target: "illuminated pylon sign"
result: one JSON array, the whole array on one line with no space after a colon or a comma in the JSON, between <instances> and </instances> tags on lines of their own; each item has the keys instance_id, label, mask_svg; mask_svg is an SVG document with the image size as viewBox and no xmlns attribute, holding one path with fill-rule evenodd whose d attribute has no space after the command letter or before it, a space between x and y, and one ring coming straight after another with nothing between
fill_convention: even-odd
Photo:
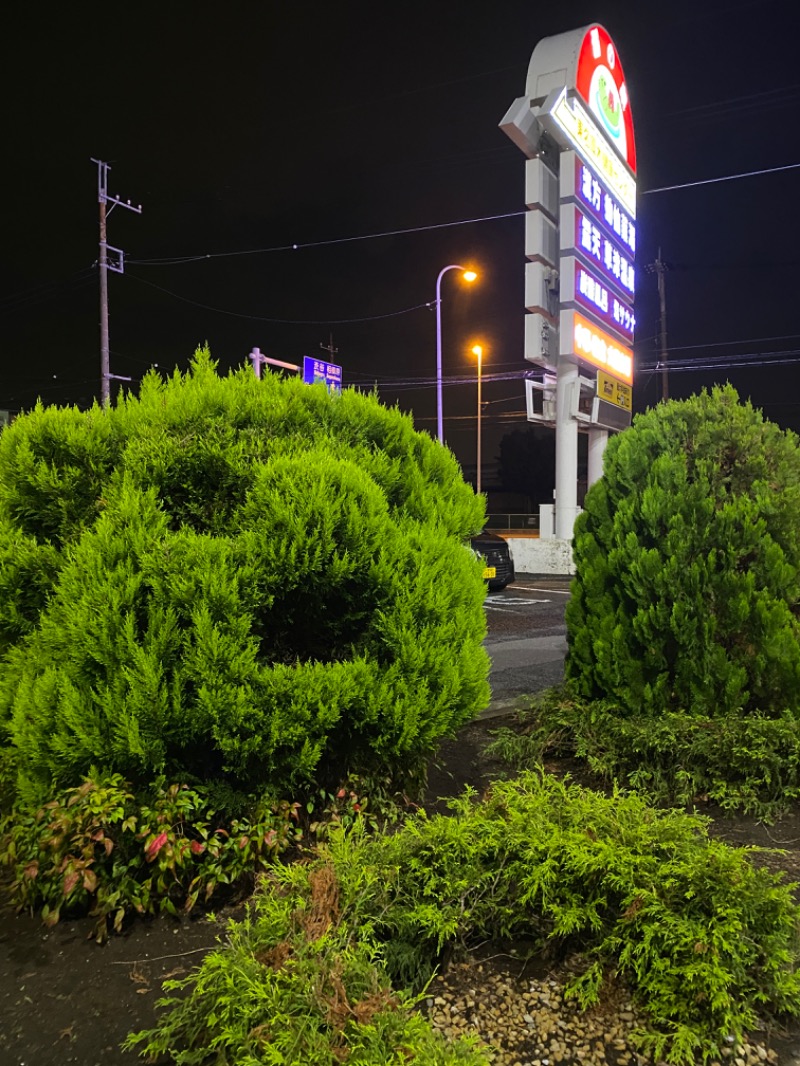
<instances>
[{"instance_id":1,"label":"illuminated pylon sign","mask_svg":"<svg viewBox=\"0 0 800 1066\"><path fill-rule=\"evenodd\" d=\"M592 25L540 41L530 59L525 96L516 99L499 125L526 155L526 295L525 358L539 368L539 389L550 390L543 404L528 406L533 420L554 426L556 433L556 496L554 536L569 539L577 511L578 428L589 431L589 484L602 475L602 454L609 430L619 430L630 424L632 403L608 402L608 395L630 397L633 375L633 359L636 228L636 150L628 90L615 44L602 26ZM604 395L598 402L598 373L602 375Z\"/></svg>"}]
</instances>

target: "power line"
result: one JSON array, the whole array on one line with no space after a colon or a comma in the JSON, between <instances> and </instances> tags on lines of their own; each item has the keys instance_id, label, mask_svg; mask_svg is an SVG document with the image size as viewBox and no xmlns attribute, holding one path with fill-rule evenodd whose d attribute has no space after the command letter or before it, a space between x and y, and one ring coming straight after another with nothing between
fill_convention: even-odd
<instances>
[{"instance_id":1,"label":"power line","mask_svg":"<svg viewBox=\"0 0 800 1066\"><path fill-rule=\"evenodd\" d=\"M44 282L26 289L8 295L0 301L5 313L10 314L20 310L26 310L48 300L66 295L86 285L87 282L94 280L94 267L86 267L78 271L73 275L60 281Z\"/></svg>"},{"instance_id":2,"label":"power line","mask_svg":"<svg viewBox=\"0 0 800 1066\"><path fill-rule=\"evenodd\" d=\"M201 303L173 292L161 286L129 273L128 276L133 278L142 284L147 285L183 302L205 310L238 318L275 324L296 325L328 325L351 324L386 319L403 315L425 308L429 308L434 305L431 301L419 304L399 310L378 315L339 319L330 318L306 320L285 319L260 316L233 311Z\"/></svg>"},{"instance_id":3,"label":"power line","mask_svg":"<svg viewBox=\"0 0 800 1066\"><path fill-rule=\"evenodd\" d=\"M286 244L260 248L180 257L167 257L160 259L129 259L129 263L140 265L176 265L204 260L309 249L370 240L436 230L515 217L525 216L526 211L516 211L499 214L456 220L443 223L431 224L359 235L300 243Z\"/></svg>"},{"instance_id":4,"label":"power line","mask_svg":"<svg viewBox=\"0 0 800 1066\"><path fill-rule=\"evenodd\" d=\"M525 216L529 212L522 210L454 220L446 222L394 229L344 237L223 252L156 258L128 258L130 264L150 266L169 266L216 259L303 250L439 230L443 229ZM800 168L800 163L786 165L640 191L640 195L649 195L751 177L762 176Z\"/></svg>"},{"instance_id":5,"label":"power line","mask_svg":"<svg viewBox=\"0 0 800 1066\"><path fill-rule=\"evenodd\" d=\"M647 195L672 191L712 184L759 176L792 170L800 168L800 163L795 163L782 166L707 179L651 189L642 191L640 195Z\"/></svg>"}]
</instances>

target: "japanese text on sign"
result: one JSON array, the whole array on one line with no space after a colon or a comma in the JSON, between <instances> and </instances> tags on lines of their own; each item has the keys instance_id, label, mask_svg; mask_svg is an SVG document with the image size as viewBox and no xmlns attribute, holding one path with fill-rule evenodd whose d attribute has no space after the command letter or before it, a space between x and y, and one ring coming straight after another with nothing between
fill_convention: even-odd
<instances>
[{"instance_id":1,"label":"japanese text on sign","mask_svg":"<svg viewBox=\"0 0 800 1066\"><path fill-rule=\"evenodd\" d=\"M630 386L614 378L598 369L597 382L597 396L627 411L632 411L632 390Z\"/></svg>"},{"instance_id":2,"label":"japanese text on sign","mask_svg":"<svg viewBox=\"0 0 800 1066\"><path fill-rule=\"evenodd\" d=\"M578 170L576 177L576 191L581 202L602 222L612 231L633 257L636 250L636 227L633 221L610 193L606 191L589 166L579 160L576 163Z\"/></svg>"},{"instance_id":3,"label":"japanese text on sign","mask_svg":"<svg viewBox=\"0 0 800 1066\"><path fill-rule=\"evenodd\" d=\"M632 295L635 290L635 277L633 265L604 233L586 216L576 207L575 230L576 245L581 252L597 264L610 280Z\"/></svg>"},{"instance_id":4,"label":"japanese text on sign","mask_svg":"<svg viewBox=\"0 0 800 1066\"><path fill-rule=\"evenodd\" d=\"M573 335L574 355L590 363L596 367L606 369L629 384L632 384L633 354L603 330L596 326L576 311L571 313L573 318Z\"/></svg>"},{"instance_id":5,"label":"japanese text on sign","mask_svg":"<svg viewBox=\"0 0 800 1066\"><path fill-rule=\"evenodd\" d=\"M635 326L635 316L633 310L623 302L598 279L580 264L576 264L574 288L576 298L589 310L600 317L610 326L619 330L632 343Z\"/></svg>"},{"instance_id":6,"label":"japanese text on sign","mask_svg":"<svg viewBox=\"0 0 800 1066\"><path fill-rule=\"evenodd\" d=\"M303 365L303 381L308 384L324 383L333 391L340 391L342 384L342 370L340 366L306 356Z\"/></svg>"},{"instance_id":7,"label":"japanese text on sign","mask_svg":"<svg viewBox=\"0 0 800 1066\"><path fill-rule=\"evenodd\" d=\"M636 182L609 146L606 139L590 116L575 98L568 98L565 89L559 96L551 112L553 118L571 144L597 172L631 217L636 218Z\"/></svg>"}]
</instances>

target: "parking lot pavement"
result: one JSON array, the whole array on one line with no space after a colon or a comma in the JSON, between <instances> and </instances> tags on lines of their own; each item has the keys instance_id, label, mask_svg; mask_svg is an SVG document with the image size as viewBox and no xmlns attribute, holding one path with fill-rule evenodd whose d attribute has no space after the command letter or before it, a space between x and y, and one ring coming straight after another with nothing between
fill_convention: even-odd
<instances>
[{"instance_id":1,"label":"parking lot pavement","mask_svg":"<svg viewBox=\"0 0 800 1066\"><path fill-rule=\"evenodd\" d=\"M539 578L523 574L501 591L488 593L485 603L485 607L488 629L488 643L528 636L534 632L551 631L564 631L564 613L570 590L570 577Z\"/></svg>"},{"instance_id":2,"label":"parking lot pavement","mask_svg":"<svg viewBox=\"0 0 800 1066\"><path fill-rule=\"evenodd\" d=\"M502 591L489 594L485 602L488 632L485 644L492 661L490 680L493 701L481 717L489 717L507 712L521 695L530 695L561 683L564 675L564 658L567 650L564 614L569 595L570 577L539 577L521 574L515 582Z\"/></svg>"}]
</instances>

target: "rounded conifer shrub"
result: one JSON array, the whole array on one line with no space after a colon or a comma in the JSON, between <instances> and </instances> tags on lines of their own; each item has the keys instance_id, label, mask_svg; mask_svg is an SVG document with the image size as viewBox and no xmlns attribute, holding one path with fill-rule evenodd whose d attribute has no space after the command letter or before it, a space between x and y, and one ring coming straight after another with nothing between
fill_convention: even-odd
<instances>
[{"instance_id":1,"label":"rounded conifer shrub","mask_svg":"<svg viewBox=\"0 0 800 1066\"><path fill-rule=\"evenodd\" d=\"M400 774L488 703L482 570L464 544L483 522L483 505L464 481L453 455L413 427L410 418L350 389L332 396L325 388L270 376L260 382L245 368L221 379L207 351L199 351L187 375L147 376L138 395L92 411L38 407L3 431L0 443L0 723L17 762L22 798L39 799L56 786L73 786L93 767L145 783L160 774L227 780L240 788L286 790L300 783L372 771Z\"/></svg>"},{"instance_id":2,"label":"rounded conifer shrub","mask_svg":"<svg viewBox=\"0 0 800 1066\"><path fill-rule=\"evenodd\" d=\"M584 701L605 701L601 710L573 712L585 747L603 766L624 770L633 782L667 779L673 792L707 791L719 799L756 804L766 793L797 792L800 757L800 450L797 437L770 423L729 386L659 406L636 418L632 427L608 442L602 479L591 488L575 527L574 550L576 574L567 611L568 645L567 676L572 694Z\"/></svg>"}]
</instances>

